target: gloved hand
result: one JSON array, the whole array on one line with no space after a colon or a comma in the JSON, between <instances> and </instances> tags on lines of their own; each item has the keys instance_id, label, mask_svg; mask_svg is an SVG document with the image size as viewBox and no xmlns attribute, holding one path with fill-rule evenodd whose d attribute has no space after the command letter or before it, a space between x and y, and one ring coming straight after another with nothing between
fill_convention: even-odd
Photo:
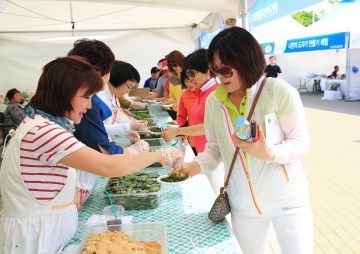
<instances>
[{"instance_id":1,"label":"gloved hand","mask_svg":"<svg viewBox=\"0 0 360 254\"><path fill-rule=\"evenodd\" d=\"M145 108L146 104L142 103L143 102L133 101L130 106L132 108L137 109L141 109Z\"/></svg>"},{"instance_id":2,"label":"gloved hand","mask_svg":"<svg viewBox=\"0 0 360 254\"><path fill-rule=\"evenodd\" d=\"M142 140L139 141L129 147L125 148L124 151L125 154L137 154L147 152L149 151L149 144L146 142Z\"/></svg>"},{"instance_id":3,"label":"gloved hand","mask_svg":"<svg viewBox=\"0 0 360 254\"><path fill-rule=\"evenodd\" d=\"M131 130L136 131L137 131L141 134L146 134L148 133L147 122L148 121L139 121L135 120L130 123Z\"/></svg>"},{"instance_id":4,"label":"gloved hand","mask_svg":"<svg viewBox=\"0 0 360 254\"><path fill-rule=\"evenodd\" d=\"M161 148L160 150L162 154L162 160L159 162L164 166L168 166L176 170L180 169L183 166L184 162L184 155L185 155L180 149L170 146L171 147Z\"/></svg>"},{"instance_id":5,"label":"gloved hand","mask_svg":"<svg viewBox=\"0 0 360 254\"><path fill-rule=\"evenodd\" d=\"M131 131L129 132L125 135L132 143L134 143L140 140L140 135L135 131Z\"/></svg>"}]
</instances>

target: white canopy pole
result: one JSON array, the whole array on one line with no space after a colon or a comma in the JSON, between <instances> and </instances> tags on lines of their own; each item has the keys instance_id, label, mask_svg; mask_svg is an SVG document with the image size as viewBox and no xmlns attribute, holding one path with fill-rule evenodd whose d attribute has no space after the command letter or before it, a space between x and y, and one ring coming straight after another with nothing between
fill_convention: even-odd
<instances>
[{"instance_id":1,"label":"white canopy pole","mask_svg":"<svg viewBox=\"0 0 360 254\"><path fill-rule=\"evenodd\" d=\"M248 11L247 0L240 0L241 11L242 27L247 30L249 30L248 17Z\"/></svg>"},{"instance_id":2,"label":"white canopy pole","mask_svg":"<svg viewBox=\"0 0 360 254\"><path fill-rule=\"evenodd\" d=\"M348 101L350 100L350 57L349 46L350 32L346 32L345 36L345 40L346 58L346 87L345 96L345 100Z\"/></svg>"}]
</instances>

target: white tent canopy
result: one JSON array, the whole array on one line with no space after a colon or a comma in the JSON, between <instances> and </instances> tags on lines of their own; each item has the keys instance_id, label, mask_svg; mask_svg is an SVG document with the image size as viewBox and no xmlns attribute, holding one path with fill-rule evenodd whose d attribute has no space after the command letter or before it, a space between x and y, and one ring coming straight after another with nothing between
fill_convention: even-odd
<instances>
[{"instance_id":1,"label":"white tent canopy","mask_svg":"<svg viewBox=\"0 0 360 254\"><path fill-rule=\"evenodd\" d=\"M165 1L155 0L130 0L126 1L112 0L57 0L6 0L0 2L0 66L0 94L4 94L9 89L15 87L23 91L33 92L36 88L36 84L42 68L47 62L59 56L64 56L71 48L74 41L79 38L87 37L100 39L110 46L114 52L117 59L130 62L139 70L141 77L141 85L150 75L150 69L157 64L157 61L173 50L180 50L185 56L197 48L197 37L199 33L195 27L210 31L217 27L217 22L222 22L229 18L239 17L243 12L245 16L256 0L185 0L181 1L169 0Z\"/></svg>"}]
</instances>

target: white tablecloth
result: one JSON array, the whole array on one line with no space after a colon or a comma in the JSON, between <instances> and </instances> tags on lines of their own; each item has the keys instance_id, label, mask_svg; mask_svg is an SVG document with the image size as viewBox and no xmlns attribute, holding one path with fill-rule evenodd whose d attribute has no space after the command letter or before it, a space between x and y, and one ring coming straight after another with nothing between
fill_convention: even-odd
<instances>
[{"instance_id":1,"label":"white tablecloth","mask_svg":"<svg viewBox=\"0 0 360 254\"><path fill-rule=\"evenodd\" d=\"M322 99L327 100L341 100L343 99L343 95L341 91L337 91L325 90L324 93L324 97L323 95Z\"/></svg>"},{"instance_id":2,"label":"white tablecloth","mask_svg":"<svg viewBox=\"0 0 360 254\"><path fill-rule=\"evenodd\" d=\"M0 112L4 112L7 106L6 104L0 103Z\"/></svg>"},{"instance_id":3,"label":"white tablecloth","mask_svg":"<svg viewBox=\"0 0 360 254\"><path fill-rule=\"evenodd\" d=\"M320 84L321 90L325 92L326 90L330 90L331 83L335 82L340 84L340 89L343 94L345 94L346 86L346 80L330 79L321 79Z\"/></svg>"}]
</instances>

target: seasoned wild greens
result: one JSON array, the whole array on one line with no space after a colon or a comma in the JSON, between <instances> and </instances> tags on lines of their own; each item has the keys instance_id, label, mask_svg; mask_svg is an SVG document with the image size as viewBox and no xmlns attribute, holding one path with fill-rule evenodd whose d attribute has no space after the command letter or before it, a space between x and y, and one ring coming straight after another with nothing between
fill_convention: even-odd
<instances>
[{"instance_id":1,"label":"seasoned wild greens","mask_svg":"<svg viewBox=\"0 0 360 254\"><path fill-rule=\"evenodd\" d=\"M149 130L150 131L158 133L161 133L162 131L163 130L159 127L153 126L155 127L150 127Z\"/></svg>"},{"instance_id":2,"label":"seasoned wild greens","mask_svg":"<svg viewBox=\"0 0 360 254\"><path fill-rule=\"evenodd\" d=\"M158 193L161 189L161 185L156 181L160 174L154 173L139 172L127 176L119 177L110 179L106 189L111 195L114 204L121 205L127 210L138 210L153 209L158 206L159 197L159 193ZM107 197L105 196L105 200L108 204L110 203Z\"/></svg>"},{"instance_id":3,"label":"seasoned wild greens","mask_svg":"<svg viewBox=\"0 0 360 254\"><path fill-rule=\"evenodd\" d=\"M151 116L147 113L140 113L138 114L137 114L133 117L137 120L145 120L146 118L150 118Z\"/></svg>"},{"instance_id":4,"label":"seasoned wild greens","mask_svg":"<svg viewBox=\"0 0 360 254\"><path fill-rule=\"evenodd\" d=\"M178 172L174 173L172 173L168 175L168 177L161 178L161 181L166 182L178 182L183 181L189 178L189 175L187 173L185 174Z\"/></svg>"}]
</instances>

